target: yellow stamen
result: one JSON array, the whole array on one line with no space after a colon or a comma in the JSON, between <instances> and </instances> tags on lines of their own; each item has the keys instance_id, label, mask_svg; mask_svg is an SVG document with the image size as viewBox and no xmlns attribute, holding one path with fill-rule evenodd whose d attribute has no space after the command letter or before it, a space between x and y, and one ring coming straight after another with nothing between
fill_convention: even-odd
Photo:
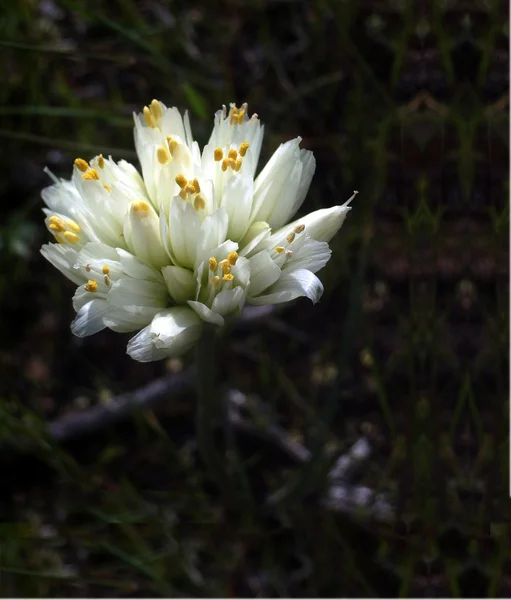
<instances>
[{"instance_id":1,"label":"yellow stamen","mask_svg":"<svg viewBox=\"0 0 511 600\"><path fill-rule=\"evenodd\" d=\"M169 161L169 155L167 149L163 146L157 148L157 158L160 164L164 165L168 163Z\"/></svg>"},{"instance_id":2,"label":"yellow stamen","mask_svg":"<svg viewBox=\"0 0 511 600\"><path fill-rule=\"evenodd\" d=\"M102 169L103 169L105 164L104 158L101 153L98 157L98 166Z\"/></svg>"},{"instance_id":3,"label":"yellow stamen","mask_svg":"<svg viewBox=\"0 0 511 600\"><path fill-rule=\"evenodd\" d=\"M221 148L220 147L216 147L214 150L214 160L218 162L218 161L222 160L223 156L223 152Z\"/></svg>"},{"instance_id":4,"label":"yellow stamen","mask_svg":"<svg viewBox=\"0 0 511 600\"><path fill-rule=\"evenodd\" d=\"M194 178L192 182L192 185L194 189L197 194L201 191L198 179L196 178Z\"/></svg>"},{"instance_id":5,"label":"yellow stamen","mask_svg":"<svg viewBox=\"0 0 511 600\"><path fill-rule=\"evenodd\" d=\"M87 284L84 285L84 289L89 292L97 292L98 288L98 285L96 281L94 280L89 280Z\"/></svg>"},{"instance_id":6,"label":"yellow stamen","mask_svg":"<svg viewBox=\"0 0 511 600\"><path fill-rule=\"evenodd\" d=\"M228 262L232 265L235 265L237 261L239 256L237 252L233 251L232 251L228 254L227 258Z\"/></svg>"},{"instance_id":7,"label":"yellow stamen","mask_svg":"<svg viewBox=\"0 0 511 600\"><path fill-rule=\"evenodd\" d=\"M240 156L244 157L250 145L249 142L245 141L239 147L239 152Z\"/></svg>"},{"instance_id":8,"label":"yellow stamen","mask_svg":"<svg viewBox=\"0 0 511 600\"><path fill-rule=\"evenodd\" d=\"M80 237L74 233L73 233L69 231L64 231L63 235L66 241L72 244L76 244L80 241Z\"/></svg>"},{"instance_id":9,"label":"yellow stamen","mask_svg":"<svg viewBox=\"0 0 511 600\"><path fill-rule=\"evenodd\" d=\"M83 172L87 171L87 170L89 166L87 162L84 159L80 158L76 158L74 162L74 164L79 170Z\"/></svg>"},{"instance_id":10,"label":"yellow stamen","mask_svg":"<svg viewBox=\"0 0 511 600\"><path fill-rule=\"evenodd\" d=\"M229 158L228 161L228 166L229 166L233 169L235 169L236 163L236 162L233 158Z\"/></svg>"},{"instance_id":11,"label":"yellow stamen","mask_svg":"<svg viewBox=\"0 0 511 600\"><path fill-rule=\"evenodd\" d=\"M218 265L218 263L215 257L211 256L209 260L209 268L211 271L215 271Z\"/></svg>"},{"instance_id":12,"label":"yellow stamen","mask_svg":"<svg viewBox=\"0 0 511 600\"><path fill-rule=\"evenodd\" d=\"M144 106L143 110L143 114L145 122L148 127L154 128L155 124L150 110L147 106Z\"/></svg>"},{"instance_id":13,"label":"yellow stamen","mask_svg":"<svg viewBox=\"0 0 511 600\"><path fill-rule=\"evenodd\" d=\"M232 274L228 273L226 274L224 274L222 278L223 281L231 281L235 278L234 277Z\"/></svg>"},{"instance_id":14,"label":"yellow stamen","mask_svg":"<svg viewBox=\"0 0 511 600\"><path fill-rule=\"evenodd\" d=\"M220 282L220 277L215 275L210 281L211 285L216 288Z\"/></svg>"},{"instance_id":15,"label":"yellow stamen","mask_svg":"<svg viewBox=\"0 0 511 600\"><path fill-rule=\"evenodd\" d=\"M69 229L74 232L76 233L80 233L81 231L81 229L79 225L73 221L69 220L65 222L66 223Z\"/></svg>"},{"instance_id":16,"label":"yellow stamen","mask_svg":"<svg viewBox=\"0 0 511 600\"><path fill-rule=\"evenodd\" d=\"M54 231L64 232L67 229L64 220L54 215L54 216L50 217L49 222L50 223L49 228L50 229Z\"/></svg>"},{"instance_id":17,"label":"yellow stamen","mask_svg":"<svg viewBox=\"0 0 511 600\"><path fill-rule=\"evenodd\" d=\"M99 176L96 170L92 168L86 171L82 176L83 179L88 180L99 180Z\"/></svg>"},{"instance_id":18,"label":"yellow stamen","mask_svg":"<svg viewBox=\"0 0 511 600\"><path fill-rule=\"evenodd\" d=\"M281 253L285 251L285 248L281 246L277 246L275 249L275 250L277 253Z\"/></svg>"},{"instance_id":19,"label":"yellow stamen","mask_svg":"<svg viewBox=\"0 0 511 600\"><path fill-rule=\"evenodd\" d=\"M299 233L303 232L305 228L305 225L303 224L299 224L301 225L297 225L294 229L294 232L298 234Z\"/></svg>"},{"instance_id":20,"label":"yellow stamen","mask_svg":"<svg viewBox=\"0 0 511 600\"><path fill-rule=\"evenodd\" d=\"M189 182L183 189L182 192L184 192L186 194L193 194L195 193L195 189L192 183Z\"/></svg>"},{"instance_id":21,"label":"yellow stamen","mask_svg":"<svg viewBox=\"0 0 511 600\"><path fill-rule=\"evenodd\" d=\"M237 116L237 120L238 124L242 124L243 123L243 119L246 113L246 111L245 110L241 110Z\"/></svg>"},{"instance_id":22,"label":"yellow stamen","mask_svg":"<svg viewBox=\"0 0 511 600\"><path fill-rule=\"evenodd\" d=\"M236 160L237 156L237 151L234 149L230 149L228 153L228 158L232 158L232 159Z\"/></svg>"},{"instance_id":23,"label":"yellow stamen","mask_svg":"<svg viewBox=\"0 0 511 600\"><path fill-rule=\"evenodd\" d=\"M229 165L229 163L228 159L223 159L222 162L222 166L221 164L222 171L226 171Z\"/></svg>"},{"instance_id":24,"label":"yellow stamen","mask_svg":"<svg viewBox=\"0 0 511 600\"><path fill-rule=\"evenodd\" d=\"M111 282L110 277L109 279L108 275L105 275L104 277L104 281L107 286L109 286Z\"/></svg>"},{"instance_id":25,"label":"yellow stamen","mask_svg":"<svg viewBox=\"0 0 511 600\"><path fill-rule=\"evenodd\" d=\"M148 213L150 208L148 203L145 201L134 201L131 206L133 211L139 215L137 216L143 216Z\"/></svg>"},{"instance_id":26,"label":"yellow stamen","mask_svg":"<svg viewBox=\"0 0 511 600\"><path fill-rule=\"evenodd\" d=\"M197 195L194 200L193 206L196 211L204 209L206 205L206 203L204 199L201 195Z\"/></svg>"},{"instance_id":27,"label":"yellow stamen","mask_svg":"<svg viewBox=\"0 0 511 600\"><path fill-rule=\"evenodd\" d=\"M172 156L175 151L179 144L178 144L177 140L173 139L171 136L167 136L167 142L170 153Z\"/></svg>"},{"instance_id":28,"label":"yellow stamen","mask_svg":"<svg viewBox=\"0 0 511 600\"><path fill-rule=\"evenodd\" d=\"M175 180L179 187L183 188L187 185L188 181L187 180L183 174L178 174L175 179Z\"/></svg>"},{"instance_id":29,"label":"yellow stamen","mask_svg":"<svg viewBox=\"0 0 511 600\"><path fill-rule=\"evenodd\" d=\"M228 260L226 258L218 263L218 266L223 270L221 271L225 274L227 274L231 272L231 266Z\"/></svg>"},{"instance_id":30,"label":"yellow stamen","mask_svg":"<svg viewBox=\"0 0 511 600\"><path fill-rule=\"evenodd\" d=\"M242 164L242 160L243 159L239 158L235 161L234 169L237 173L240 169Z\"/></svg>"},{"instance_id":31,"label":"yellow stamen","mask_svg":"<svg viewBox=\"0 0 511 600\"><path fill-rule=\"evenodd\" d=\"M163 113L160 102L155 99L153 99L150 105L150 112L153 118L157 120L158 120L162 117Z\"/></svg>"},{"instance_id":32,"label":"yellow stamen","mask_svg":"<svg viewBox=\"0 0 511 600\"><path fill-rule=\"evenodd\" d=\"M108 192L111 192L111 188L112 189L109 185L104 185L104 189Z\"/></svg>"},{"instance_id":33,"label":"yellow stamen","mask_svg":"<svg viewBox=\"0 0 511 600\"><path fill-rule=\"evenodd\" d=\"M110 269L108 265L104 265L102 268L102 271L104 275L109 275L110 273Z\"/></svg>"},{"instance_id":34,"label":"yellow stamen","mask_svg":"<svg viewBox=\"0 0 511 600\"><path fill-rule=\"evenodd\" d=\"M294 241L295 237L295 233L293 232L289 233L286 238L288 242L288 243L292 243Z\"/></svg>"},{"instance_id":35,"label":"yellow stamen","mask_svg":"<svg viewBox=\"0 0 511 600\"><path fill-rule=\"evenodd\" d=\"M92 265L88 264L85 266L85 270L88 272L92 271L91 270L91 266Z\"/></svg>"}]
</instances>

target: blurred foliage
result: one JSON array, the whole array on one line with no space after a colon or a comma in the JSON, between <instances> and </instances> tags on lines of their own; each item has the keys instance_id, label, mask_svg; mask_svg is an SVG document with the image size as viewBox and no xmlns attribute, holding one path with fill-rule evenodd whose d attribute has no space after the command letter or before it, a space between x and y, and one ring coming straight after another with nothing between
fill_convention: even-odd
<instances>
[{"instance_id":1,"label":"blurred foliage","mask_svg":"<svg viewBox=\"0 0 511 600\"><path fill-rule=\"evenodd\" d=\"M508 249L508 5L497 0L377 0L270 0L194 3L166 0L61 1L25 0L3 5L0 26L0 131L2 218L0 224L0 458L2 473L0 556L0 593L4 596L446 596L498 596L511 594L508 479L509 254ZM194 135L202 145L208 138L213 112L223 104L247 101L267 126L262 161L282 142L299 134L317 157L317 169L303 212L344 201L355 188L360 192L344 227L333 243L334 257L322 273L326 293L317 308L302 301L284 312L284 327L235 332L225 349L226 383L263 398L276 420L314 449L328 441L342 450L366 432L376 449L360 480L375 489L393 491L397 520L387 525L338 516L318 506L313 495L324 486L322 465L316 460L309 469L296 469L264 444L239 440L251 492L244 503L227 510L207 481L194 447L193 396L173 399L162 412L143 414L103 433L58 447L45 436L44 421L103 402L119 392L135 388L179 364L132 364L124 354L127 337L106 331L83 341L70 335L72 285L44 262L37 249L48 238L42 221L40 189L49 183L42 167L69 178L73 158L100 153L134 160L130 114L154 98L190 111ZM266 493L292 480L292 496L272 513L261 506Z\"/></svg>"}]
</instances>

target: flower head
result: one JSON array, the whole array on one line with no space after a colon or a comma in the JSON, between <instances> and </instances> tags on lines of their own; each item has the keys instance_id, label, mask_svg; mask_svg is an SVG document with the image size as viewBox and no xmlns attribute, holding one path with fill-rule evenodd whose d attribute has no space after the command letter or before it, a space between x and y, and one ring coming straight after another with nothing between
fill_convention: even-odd
<instances>
[{"instance_id":1,"label":"flower head","mask_svg":"<svg viewBox=\"0 0 511 600\"><path fill-rule=\"evenodd\" d=\"M155 100L139 114L135 114L135 144L143 175L127 161L116 162L100 155L89 161L76 158L71 180L54 179L54 183L42 191L46 226L57 242L43 245L42 253L53 265L78 286L73 301L77 315L70 328L77 336L87 336L106 328L121 332L139 331L129 342L127 350L132 358L145 362L183 354L200 338L203 321L222 326L226 319L237 316L245 304L275 304L306 296L317 303L324 288L315 274L330 260L329 242L344 222L351 198L345 204L317 211L286 225L304 201L315 169L313 153L299 148L300 137L281 145L255 179L264 128L255 114L249 118L246 105L225 107L216 113L211 138L202 151L192 137L188 116Z\"/></svg>"}]
</instances>

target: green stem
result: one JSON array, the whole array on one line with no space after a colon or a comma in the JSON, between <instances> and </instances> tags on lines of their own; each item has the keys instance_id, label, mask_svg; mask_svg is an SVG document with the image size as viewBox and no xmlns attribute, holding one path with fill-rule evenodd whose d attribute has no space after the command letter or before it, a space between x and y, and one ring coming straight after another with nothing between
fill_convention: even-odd
<instances>
[{"instance_id":1,"label":"green stem","mask_svg":"<svg viewBox=\"0 0 511 600\"><path fill-rule=\"evenodd\" d=\"M201 338L196 346L197 398L197 413L196 411L198 445L201 456L204 461L210 476L222 490L226 491L229 484L225 468L225 460L219 453L215 443L215 427L227 417L216 379L217 369L216 327L209 324L205 324Z\"/></svg>"}]
</instances>

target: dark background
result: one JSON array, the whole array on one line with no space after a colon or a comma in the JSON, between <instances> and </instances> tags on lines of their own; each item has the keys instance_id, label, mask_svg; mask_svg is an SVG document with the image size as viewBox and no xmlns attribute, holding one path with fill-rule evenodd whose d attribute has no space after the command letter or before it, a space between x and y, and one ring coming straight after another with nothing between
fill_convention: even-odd
<instances>
[{"instance_id":1,"label":"dark background","mask_svg":"<svg viewBox=\"0 0 511 600\"><path fill-rule=\"evenodd\" d=\"M0 191L2 202L0 225L0 591L3 596L419 596L495 596L511 594L508 480L509 255L508 250L508 2L370 0L270 0L191 3L156 0L67 1L22 0L2 4L0 23ZM284 141L301 134L303 146L314 151L318 165L303 212L344 202L355 188L360 192L342 229L332 242L333 258L320 274L326 292L317 307L301 300L274 317L237 330L226 340L220 360L223 385L256 396L266 406L270 419L307 447L323 442L341 453L364 434L374 450L357 481L389 496L395 507L395 520L381 523L370 514L342 515L320 506L326 479L319 469L310 485L299 485L285 502L269 510L262 505L266 496L290 481L304 482L303 470L267 441L239 434L237 451L246 472L247 497L227 507L207 475L195 449L194 393L173 396L158 410L142 412L108 429L58 445L46 435L44 422L84 410L188 365L193 358L145 365L132 362L125 354L126 336L107 331L81 341L70 334L72 286L38 252L49 237L43 223L39 190L50 182L42 167L69 178L74 157L99 154L135 161L131 115L154 97L190 112L194 136L202 146L208 139L214 111L224 104L246 101L266 125L262 162Z\"/></svg>"}]
</instances>

